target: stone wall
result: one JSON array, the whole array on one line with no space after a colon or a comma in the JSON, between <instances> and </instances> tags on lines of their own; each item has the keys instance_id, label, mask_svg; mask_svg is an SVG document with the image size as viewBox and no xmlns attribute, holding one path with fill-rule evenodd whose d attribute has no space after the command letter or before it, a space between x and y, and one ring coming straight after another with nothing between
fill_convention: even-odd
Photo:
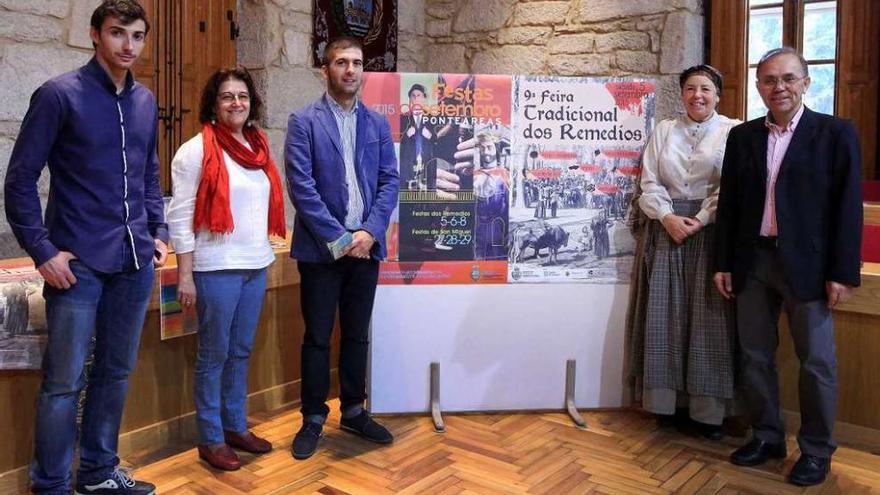
<instances>
[{"instance_id":1,"label":"stone wall","mask_svg":"<svg viewBox=\"0 0 880 495\"><path fill-rule=\"evenodd\" d=\"M703 39L704 25L701 0L426 0L426 41L424 70L432 72L465 72L511 74L544 74L566 76L640 76L658 79L657 118L665 118L679 113L680 101L677 73L703 60Z\"/></svg>"},{"instance_id":2,"label":"stone wall","mask_svg":"<svg viewBox=\"0 0 880 495\"><path fill-rule=\"evenodd\" d=\"M4 179L10 155L31 95L45 80L85 64L93 53L88 31L90 15L100 0L0 0L0 97L0 180ZM23 255L11 233L5 218L5 197L0 189L0 258ZM44 200L48 191L48 172L44 171L39 184L40 193Z\"/></svg>"},{"instance_id":3,"label":"stone wall","mask_svg":"<svg viewBox=\"0 0 880 495\"><path fill-rule=\"evenodd\" d=\"M288 116L291 111L308 103L323 91L323 84L319 71L311 66L311 52L312 0L239 0L239 23L241 30L237 45L238 62L250 70L265 102L265 115L263 125L272 146L272 152L280 172L284 178L283 147ZM286 205L288 225L292 225L292 208L288 199Z\"/></svg>"}]
</instances>

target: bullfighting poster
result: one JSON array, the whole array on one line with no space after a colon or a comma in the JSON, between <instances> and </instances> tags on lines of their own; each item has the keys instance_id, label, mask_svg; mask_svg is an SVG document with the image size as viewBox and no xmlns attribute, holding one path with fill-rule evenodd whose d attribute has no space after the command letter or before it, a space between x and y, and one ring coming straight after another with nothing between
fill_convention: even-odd
<instances>
[{"instance_id":1,"label":"bullfighting poster","mask_svg":"<svg viewBox=\"0 0 880 495\"><path fill-rule=\"evenodd\" d=\"M634 240L626 223L627 213L640 173L640 156L653 126L654 104L654 84L649 81L626 79L521 76L514 78L512 177L509 244L509 282L571 282L628 283L631 271Z\"/></svg>"},{"instance_id":2,"label":"bullfighting poster","mask_svg":"<svg viewBox=\"0 0 880 495\"><path fill-rule=\"evenodd\" d=\"M380 272L380 284L456 284L525 282L627 282L634 244L623 222L639 171L639 158L650 131L654 109L653 84L646 81L486 75L406 73L366 73L361 101L388 118L399 160L400 198L387 235L388 257Z\"/></svg>"}]
</instances>

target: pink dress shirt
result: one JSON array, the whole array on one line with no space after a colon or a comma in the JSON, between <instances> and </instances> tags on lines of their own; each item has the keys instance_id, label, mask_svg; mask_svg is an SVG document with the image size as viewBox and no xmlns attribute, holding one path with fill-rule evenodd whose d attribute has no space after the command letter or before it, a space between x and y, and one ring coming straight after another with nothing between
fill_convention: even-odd
<instances>
[{"instance_id":1,"label":"pink dress shirt","mask_svg":"<svg viewBox=\"0 0 880 495\"><path fill-rule=\"evenodd\" d=\"M803 104L787 126L783 127L771 122L769 111L764 123L769 129L767 152L767 178L765 202L760 232L761 236L775 237L778 233L775 206L775 185L781 164L791 141L797 125L803 113L804 107Z\"/></svg>"}]
</instances>

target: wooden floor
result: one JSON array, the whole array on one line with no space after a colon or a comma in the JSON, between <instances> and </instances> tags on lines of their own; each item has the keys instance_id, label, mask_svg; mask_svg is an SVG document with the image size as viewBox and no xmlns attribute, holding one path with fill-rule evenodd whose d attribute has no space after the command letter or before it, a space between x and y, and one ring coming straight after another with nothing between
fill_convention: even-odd
<instances>
[{"instance_id":1,"label":"wooden floor","mask_svg":"<svg viewBox=\"0 0 880 495\"><path fill-rule=\"evenodd\" d=\"M244 455L245 466L238 472L226 473L215 471L199 460L194 448L136 469L136 477L157 483L161 495L202 494L278 494L299 493L344 494L401 493L424 494L469 494L522 493L545 494L598 493L655 494L676 493L721 494L746 493L880 493L880 456L843 447L835 454L830 479L823 485L804 490L785 483L784 476L798 456L796 443L789 438L789 459L771 462L759 468L738 468L725 461L730 451L745 440L735 437L721 442L706 441L685 434L657 430L651 417L637 412L587 412L588 430L576 429L564 414L464 415L447 417L447 434L436 434L426 417L381 418L397 438L392 446L376 446L338 429L338 415L331 414L317 454L306 462L292 459L290 451L291 438L300 425L300 415L295 409L267 418L252 418L254 431L272 441L276 448L272 453L259 457Z\"/></svg>"}]
</instances>

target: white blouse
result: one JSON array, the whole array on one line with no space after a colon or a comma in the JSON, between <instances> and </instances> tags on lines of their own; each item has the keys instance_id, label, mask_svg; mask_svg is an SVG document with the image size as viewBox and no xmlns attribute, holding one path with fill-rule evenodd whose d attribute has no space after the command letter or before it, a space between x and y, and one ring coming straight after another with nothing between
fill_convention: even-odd
<instances>
[{"instance_id":1,"label":"white blouse","mask_svg":"<svg viewBox=\"0 0 880 495\"><path fill-rule=\"evenodd\" d=\"M212 233L206 230L193 231L193 222L196 197L201 176L204 144L200 133L180 146L172 160L173 195L167 217L170 235L175 251L179 253L193 252L193 271L210 271L230 269L257 269L266 267L275 260L268 236L268 210L270 191L269 181L263 170L243 168L224 151L223 156L229 176L230 202L234 228L230 234Z\"/></svg>"},{"instance_id":2,"label":"white blouse","mask_svg":"<svg viewBox=\"0 0 880 495\"><path fill-rule=\"evenodd\" d=\"M638 204L648 217L659 220L673 212L672 203L673 199L694 200L703 199L701 208L695 217L704 225L714 222L726 141L730 129L742 122L716 113L705 122L695 122L686 115L673 119L664 120L658 123L649 140L643 156L641 183L642 192Z\"/></svg>"}]
</instances>

